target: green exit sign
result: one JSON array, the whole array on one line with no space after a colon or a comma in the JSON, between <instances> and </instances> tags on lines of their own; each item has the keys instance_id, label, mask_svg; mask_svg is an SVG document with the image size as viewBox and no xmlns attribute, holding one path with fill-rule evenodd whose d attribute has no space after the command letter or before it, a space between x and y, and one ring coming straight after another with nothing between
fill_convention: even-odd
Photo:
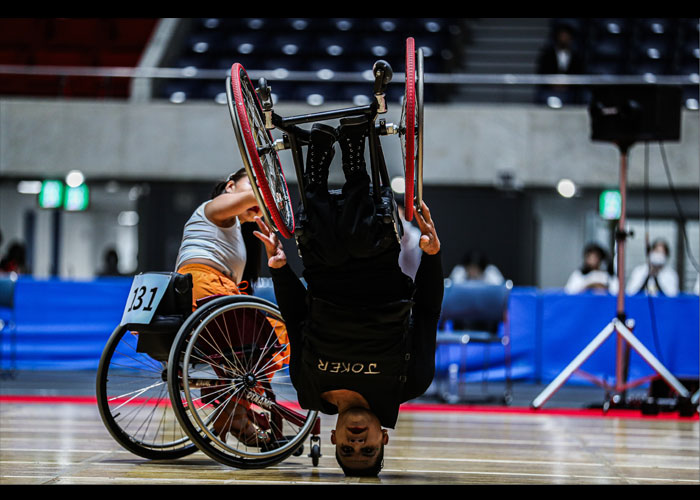
<instances>
[{"instance_id":1,"label":"green exit sign","mask_svg":"<svg viewBox=\"0 0 700 500\"><path fill-rule=\"evenodd\" d=\"M87 209L89 202L89 190L87 184L82 184L76 187L68 187L66 190L64 202L64 209L68 211L82 211Z\"/></svg>"},{"instance_id":2,"label":"green exit sign","mask_svg":"<svg viewBox=\"0 0 700 500\"><path fill-rule=\"evenodd\" d=\"M87 209L89 204L89 187L84 183L76 187L66 186L61 180L44 180L38 196L38 203L41 208L48 209L57 209L62 208L67 211L82 211Z\"/></svg>"},{"instance_id":3,"label":"green exit sign","mask_svg":"<svg viewBox=\"0 0 700 500\"><path fill-rule=\"evenodd\" d=\"M601 218L609 220L616 220L620 218L621 214L621 205L622 207L620 191L615 190L606 190L601 193L599 200L599 211Z\"/></svg>"},{"instance_id":4,"label":"green exit sign","mask_svg":"<svg viewBox=\"0 0 700 500\"><path fill-rule=\"evenodd\" d=\"M64 197L64 185L62 181L58 180L46 180L42 182L41 190L38 195L38 203L41 208L48 208L46 209L58 208L62 206Z\"/></svg>"}]
</instances>

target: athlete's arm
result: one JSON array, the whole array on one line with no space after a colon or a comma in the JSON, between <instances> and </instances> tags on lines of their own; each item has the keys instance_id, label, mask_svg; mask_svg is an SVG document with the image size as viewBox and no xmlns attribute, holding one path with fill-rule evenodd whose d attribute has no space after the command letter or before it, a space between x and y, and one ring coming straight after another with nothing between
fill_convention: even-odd
<instances>
[{"instance_id":1,"label":"athlete's arm","mask_svg":"<svg viewBox=\"0 0 700 500\"><path fill-rule=\"evenodd\" d=\"M253 233L263 242L268 259L268 264L273 282L275 294L278 306L286 324L292 345L300 345L301 325L306 315L306 289L299 279L287 263L286 255L281 243L275 234L259 216L254 218L260 230Z\"/></svg>"},{"instance_id":2,"label":"athlete's arm","mask_svg":"<svg viewBox=\"0 0 700 500\"><path fill-rule=\"evenodd\" d=\"M247 177L245 177L235 182L231 181L225 191L206 204L204 211L207 218L219 227L231 227L235 222L235 218L245 214L246 215L241 222L251 220L247 212L252 209L256 213L258 212L257 205L257 200Z\"/></svg>"},{"instance_id":3,"label":"athlete's arm","mask_svg":"<svg viewBox=\"0 0 700 500\"><path fill-rule=\"evenodd\" d=\"M403 395L404 401L420 396L426 391L434 377L435 365L436 334L440 317L444 290L444 281L441 254L441 245L429 209L423 201L422 212L416 211L416 219L421 232L420 246L423 252L415 280L416 289L414 299L412 328L410 332L411 343L408 373Z\"/></svg>"}]
</instances>

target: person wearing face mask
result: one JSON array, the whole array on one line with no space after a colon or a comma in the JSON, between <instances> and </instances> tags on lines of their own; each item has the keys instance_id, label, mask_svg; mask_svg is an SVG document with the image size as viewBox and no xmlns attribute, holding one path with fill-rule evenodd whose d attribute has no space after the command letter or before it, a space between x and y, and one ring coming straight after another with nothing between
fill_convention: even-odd
<instances>
[{"instance_id":1,"label":"person wearing face mask","mask_svg":"<svg viewBox=\"0 0 700 500\"><path fill-rule=\"evenodd\" d=\"M667 264L670 253L668 243L662 239L657 239L650 246L648 250L648 262L635 267L630 275L626 289L627 294L632 295L640 293L646 293L650 295L662 295L672 297L678 295L679 291L679 278L677 273L671 268Z\"/></svg>"}]
</instances>

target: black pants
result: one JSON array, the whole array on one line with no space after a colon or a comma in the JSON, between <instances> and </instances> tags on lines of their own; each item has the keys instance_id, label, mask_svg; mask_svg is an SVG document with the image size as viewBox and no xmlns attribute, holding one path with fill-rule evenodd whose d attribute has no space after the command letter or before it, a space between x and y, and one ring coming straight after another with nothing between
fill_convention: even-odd
<instances>
[{"instance_id":1,"label":"black pants","mask_svg":"<svg viewBox=\"0 0 700 500\"><path fill-rule=\"evenodd\" d=\"M398 262L400 247L393 223L384 221L380 213L387 207L378 207L370 192L370 179L366 171L348 178L340 193L332 193L323 187L307 191L307 212L301 211L298 216L301 235L297 240L305 270L304 275L310 290L314 296L336 302L352 304L374 303L408 298L412 292L412 281L401 272ZM390 189L383 196L385 202L393 203Z\"/></svg>"}]
</instances>

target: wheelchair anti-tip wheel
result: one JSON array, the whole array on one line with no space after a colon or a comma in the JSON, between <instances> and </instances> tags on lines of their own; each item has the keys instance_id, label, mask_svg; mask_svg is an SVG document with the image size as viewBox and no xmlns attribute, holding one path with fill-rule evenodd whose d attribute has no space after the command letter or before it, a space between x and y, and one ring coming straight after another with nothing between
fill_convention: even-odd
<instances>
[{"instance_id":1,"label":"wheelchair anti-tip wheel","mask_svg":"<svg viewBox=\"0 0 700 500\"><path fill-rule=\"evenodd\" d=\"M260 298L248 296L225 296L214 299L200 307L181 327L170 352L168 378L171 398L178 420L187 434L200 450L216 461L233 467L247 469L267 467L302 452L304 439L311 433L318 434L317 411L307 411L300 408L288 371L289 345L283 320L275 305ZM238 432L242 427L240 420L231 430L227 426L237 416L245 415L265 435L251 434L242 437Z\"/></svg>"},{"instance_id":2,"label":"wheelchair anti-tip wheel","mask_svg":"<svg viewBox=\"0 0 700 500\"><path fill-rule=\"evenodd\" d=\"M410 222L413 218L414 206L420 210L422 199L423 156L423 54L422 49L415 50L415 40L410 36L406 41L406 62L405 91L402 108L399 130L404 162L405 184L405 219Z\"/></svg>"},{"instance_id":3,"label":"wheelchair anti-tip wheel","mask_svg":"<svg viewBox=\"0 0 700 500\"><path fill-rule=\"evenodd\" d=\"M250 179L260 208L268 225L276 229L284 238L291 238L295 227L293 209L286 181L271 133L266 129L263 111L255 89L241 63L234 63L231 69L231 74L226 83L226 92L230 115L245 169Z\"/></svg>"},{"instance_id":4,"label":"wheelchair anti-tip wheel","mask_svg":"<svg viewBox=\"0 0 700 500\"><path fill-rule=\"evenodd\" d=\"M119 444L136 455L149 459L174 459L183 457L198 450L182 429L172 409L166 379L166 364L136 350L138 336L124 326L120 326L115 329L103 351L98 367L96 392L99 411L102 419L109 432Z\"/></svg>"}]
</instances>

